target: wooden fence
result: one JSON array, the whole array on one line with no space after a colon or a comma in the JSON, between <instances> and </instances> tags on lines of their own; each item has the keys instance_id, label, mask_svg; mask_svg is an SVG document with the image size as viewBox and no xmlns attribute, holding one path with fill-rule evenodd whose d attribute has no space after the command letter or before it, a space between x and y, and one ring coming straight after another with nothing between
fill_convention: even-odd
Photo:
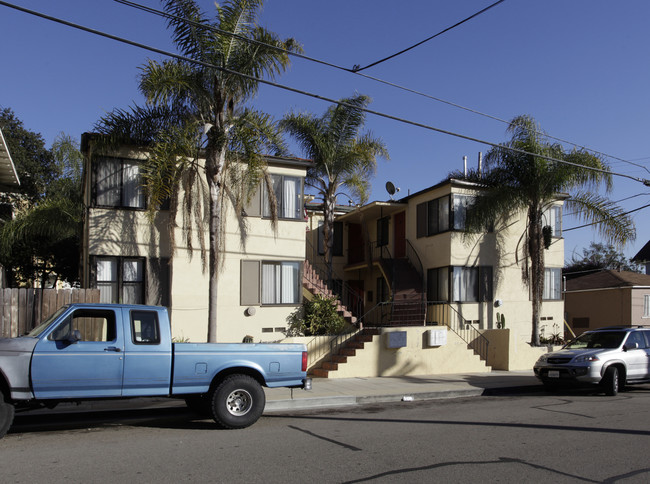
<instances>
[{"instance_id":1,"label":"wooden fence","mask_svg":"<svg viewBox=\"0 0 650 484\"><path fill-rule=\"evenodd\" d=\"M65 304L72 303L99 303L99 289L20 289L0 289L0 338L13 338L27 333Z\"/></svg>"}]
</instances>

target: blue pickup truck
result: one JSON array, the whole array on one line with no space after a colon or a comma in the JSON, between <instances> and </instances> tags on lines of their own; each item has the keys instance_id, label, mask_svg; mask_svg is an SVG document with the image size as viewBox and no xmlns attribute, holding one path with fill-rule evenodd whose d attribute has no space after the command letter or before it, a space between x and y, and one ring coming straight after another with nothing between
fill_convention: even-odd
<instances>
[{"instance_id":1,"label":"blue pickup truck","mask_svg":"<svg viewBox=\"0 0 650 484\"><path fill-rule=\"evenodd\" d=\"M135 305L97 304L70 304L60 309L40 325L23 337L0 340L0 439L4 436L12 424L16 410L53 406L60 402L99 399L164 396L184 399L189 407L211 417L223 428L244 428L256 422L264 410L265 398L263 386L311 389L311 380L306 376L307 354L305 344L173 343L167 310L162 307Z\"/></svg>"}]
</instances>

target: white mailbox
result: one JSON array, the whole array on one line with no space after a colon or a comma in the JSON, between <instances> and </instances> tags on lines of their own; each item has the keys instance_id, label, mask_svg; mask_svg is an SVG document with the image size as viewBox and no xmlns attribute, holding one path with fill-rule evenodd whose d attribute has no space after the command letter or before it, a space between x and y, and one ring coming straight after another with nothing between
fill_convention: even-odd
<instances>
[{"instance_id":1,"label":"white mailbox","mask_svg":"<svg viewBox=\"0 0 650 484\"><path fill-rule=\"evenodd\" d=\"M435 346L439 346L446 345L447 341L447 329L431 329L427 331L427 338L428 346L434 347Z\"/></svg>"}]
</instances>

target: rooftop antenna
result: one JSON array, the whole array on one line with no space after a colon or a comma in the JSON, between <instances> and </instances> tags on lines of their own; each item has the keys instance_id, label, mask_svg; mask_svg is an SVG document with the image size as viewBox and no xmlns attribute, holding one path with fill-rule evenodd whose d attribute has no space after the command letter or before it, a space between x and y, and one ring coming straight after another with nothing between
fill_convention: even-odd
<instances>
[{"instance_id":1,"label":"rooftop antenna","mask_svg":"<svg viewBox=\"0 0 650 484\"><path fill-rule=\"evenodd\" d=\"M387 181L385 186L387 191L390 196L390 199L393 200L393 195L401 190L399 189L401 188L395 186L391 181Z\"/></svg>"}]
</instances>

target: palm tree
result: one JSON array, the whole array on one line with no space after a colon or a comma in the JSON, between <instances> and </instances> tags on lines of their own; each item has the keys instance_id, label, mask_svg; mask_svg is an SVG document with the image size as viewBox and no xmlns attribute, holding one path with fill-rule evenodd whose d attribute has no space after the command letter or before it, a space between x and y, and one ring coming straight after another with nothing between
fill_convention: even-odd
<instances>
[{"instance_id":1,"label":"palm tree","mask_svg":"<svg viewBox=\"0 0 650 484\"><path fill-rule=\"evenodd\" d=\"M315 163L307 172L306 185L314 189L323 203L324 221L323 227L324 239L324 255L328 270L328 277L331 281L334 214L339 190L343 188L362 203L367 201L370 186L369 180L376 170L376 158L380 156L388 159L388 153L382 139L372 137L371 133L359 134L365 123L365 109L370 102L370 98L362 94L348 99L341 99L337 105L330 107L320 118L308 113L291 113L285 116L279 125L294 137L306 156Z\"/></svg>"},{"instance_id":2,"label":"palm tree","mask_svg":"<svg viewBox=\"0 0 650 484\"><path fill-rule=\"evenodd\" d=\"M266 76L272 78L284 71L290 62L288 52L300 49L293 39L281 40L274 34L256 24L256 19L263 2L259 0L231 0L217 6L214 21L206 17L195 0L165 0L164 7L174 42L182 56L193 60L148 61L142 68L140 90L148 101L145 107L136 106L127 111L117 109L102 119L95 128L100 132L109 135L109 142L134 142L148 145L150 151L148 161L143 168L146 189L152 210L157 209L163 201L171 196L174 209L174 196L179 185L189 188L182 206L186 221L207 219L209 228L209 254L208 261L209 281L208 342L216 341L217 319L217 283L223 252L224 211L227 201L239 208L257 187L259 180L265 178L264 150L273 150L278 154L282 147L279 133L267 115L242 107L257 91L259 78ZM208 208L203 214L189 215L190 209L200 207L200 197L206 197ZM205 161L199 164L199 154ZM186 227L186 235L192 227Z\"/></svg>"},{"instance_id":3,"label":"palm tree","mask_svg":"<svg viewBox=\"0 0 650 484\"><path fill-rule=\"evenodd\" d=\"M567 152L558 144L548 143L543 133L534 119L528 116L518 116L511 121L508 129L511 139L505 144L492 148L485 157L485 172L451 173L450 177L465 179L479 183L481 193L468 208L466 230L476 233L498 220L505 221L521 213L526 212L526 228L522 238L523 242L522 275L524 282L531 288L532 306L532 328L531 345L539 346L539 318L544 286L544 264L545 234L548 230L542 215L558 197L560 193L567 192L571 195L564 206L586 222L594 224L605 239L617 244L622 244L635 238L635 230L630 217L623 213L622 209L605 197L598 195L595 190L603 184L608 192L612 186L612 175L607 165L598 157L582 150Z\"/></svg>"}]
</instances>

